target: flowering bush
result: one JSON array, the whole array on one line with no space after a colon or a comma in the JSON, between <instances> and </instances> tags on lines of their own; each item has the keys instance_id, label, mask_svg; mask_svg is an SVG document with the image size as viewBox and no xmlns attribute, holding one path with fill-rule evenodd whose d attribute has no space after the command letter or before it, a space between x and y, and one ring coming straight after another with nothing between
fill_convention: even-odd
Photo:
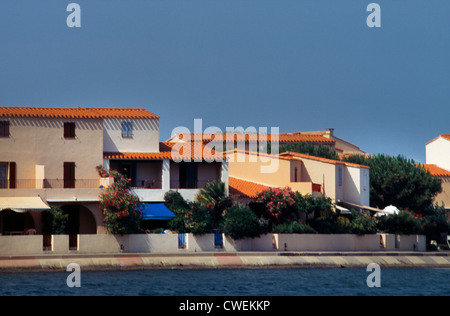
<instances>
[{"instance_id":1,"label":"flowering bush","mask_svg":"<svg viewBox=\"0 0 450 316\"><path fill-rule=\"evenodd\" d=\"M290 217L295 216L297 195L288 186L282 189L278 188L269 188L262 191L257 194L256 202L264 202L266 205L268 213L267 216L272 222L276 224L284 222Z\"/></svg>"},{"instance_id":2,"label":"flowering bush","mask_svg":"<svg viewBox=\"0 0 450 316\"><path fill-rule=\"evenodd\" d=\"M210 205L204 206L199 203L193 202L195 203L191 203L189 209L185 212L184 217L184 221L186 232L191 233L195 235L201 235L206 233L210 233L212 230L212 219L209 211Z\"/></svg>"},{"instance_id":3,"label":"flowering bush","mask_svg":"<svg viewBox=\"0 0 450 316\"><path fill-rule=\"evenodd\" d=\"M377 231L377 220L373 217L367 214L368 213L363 213L352 210L351 213L350 228L352 233L360 235L367 234L375 234Z\"/></svg>"},{"instance_id":4,"label":"flowering bush","mask_svg":"<svg viewBox=\"0 0 450 316\"><path fill-rule=\"evenodd\" d=\"M140 221L142 216L138 197L130 193L128 189L129 180L119 173L115 172L114 176L115 182L101 193L99 206L105 216L104 222L109 232L115 234L127 234L140 232Z\"/></svg>"}]
</instances>

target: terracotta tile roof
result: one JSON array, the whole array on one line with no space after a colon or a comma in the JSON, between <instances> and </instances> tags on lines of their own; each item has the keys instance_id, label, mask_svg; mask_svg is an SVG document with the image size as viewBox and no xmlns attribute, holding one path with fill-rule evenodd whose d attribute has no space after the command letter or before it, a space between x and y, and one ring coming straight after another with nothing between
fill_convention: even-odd
<instances>
[{"instance_id":1,"label":"terracotta tile roof","mask_svg":"<svg viewBox=\"0 0 450 316\"><path fill-rule=\"evenodd\" d=\"M201 159L211 161L215 159L216 152L208 148L205 150L206 146L202 144L201 147L195 147L195 143L190 143L190 152L183 153L184 148L182 143L171 143L161 142L159 145L160 152L149 153L121 152L104 152L104 159L131 160L158 160L167 159L178 160L182 159L199 160ZM220 157L225 160L225 156L221 153Z\"/></svg>"},{"instance_id":2,"label":"terracotta tile roof","mask_svg":"<svg viewBox=\"0 0 450 316\"><path fill-rule=\"evenodd\" d=\"M450 140L450 134L441 134L440 136L448 140Z\"/></svg>"},{"instance_id":3,"label":"terracotta tile roof","mask_svg":"<svg viewBox=\"0 0 450 316\"><path fill-rule=\"evenodd\" d=\"M450 171L443 169L434 164L422 164L423 167L430 172L431 175L441 177L450 177Z\"/></svg>"},{"instance_id":4,"label":"terracotta tile roof","mask_svg":"<svg viewBox=\"0 0 450 316\"><path fill-rule=\"evenodd\" d=\"M257 193L261 192L261 191L270 188L267 186L248 181L238 179L233 177L229 177L229 190L231 195L235 195L243 197L253 198L257 198Z\"/></svg>"},{"instance_id":5,"label":"terracotta tile roof","mask_svg":"<svg viewBox=\"0 0 450 316\"><path fill-rule=\"evenodd\" d=\"M197 141L210 142L214 140L217 136L222 137L223 142L228 140L226 139L234 139L235 142L257 142L264 141L271 142L273 137L275 141L277 136L280 143L299 142L310 142L326 144L333 144L336 142L334 140L324 137L320 135L304 135L300 133L294 133L290 134L286 133L278 134L264 134L232 133L203 134L200 133L191 133L185 136L187 134L177 134L176 137L182 139L187 137L189 141ZM172 137L167 141L171 141L174 137Z\"/></svg>"},{"instance_id":6,"label":"terracotta tile roof","mask_svg":"<svg viewBox=\"0 0 450 316\"><path fill-rule=\"evenodd\" d=\"M336 160L319 157L313 156L307 154L291 152L286 152L284 153L280 153L280 157L288 158L289 157L293 158L294 157L308 159L319 161L332 164L337 164L356 167L368 169L370 169L370 167L363 165Z\"/></svg>"},{"instance_id":7,"label":"terracotta tile roof","mask_svg":"<svg viewBox=\"0 0 450 316\"><path fill-rule=\"evenodd\" d=\"M92 119L115 118L127 118L156 119L160 117L144 109L136 108L87 108L83 107L73 108L55 108L33 107L0 107L0 117L27 117L50 118L61 118L76 119L85 118Z\"/></svg>"}]
</instances>

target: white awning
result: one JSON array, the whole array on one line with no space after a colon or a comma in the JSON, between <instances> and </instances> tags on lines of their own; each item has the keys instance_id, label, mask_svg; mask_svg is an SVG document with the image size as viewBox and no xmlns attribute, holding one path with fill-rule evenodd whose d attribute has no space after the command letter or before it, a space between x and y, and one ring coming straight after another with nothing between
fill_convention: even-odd
<instances>
[{"instance_id":1,"label":"white awning","mask_svg":"<svg viewBox=\"0 0 450 316\"><path fill-rule=\"evenodd\" d=\"M351 214L351 212L346 208L342 207L338 205L335 205L335 208L340 211L341 214Z\"/></svg>"},{"instance_id":2,"label":"white awning","mask_svg":"<svg viewBox=\"0 0 450 316\"><path fill-rule=\"evenodd\" d=\"M0 212L6 209L10 209L16 212L22 213L26 212L30 210L49 210L50 206L43 201L41 197L0 197Z\"/></svg>"},{"instance_id":3,"label":"white awning","mask_svg":"<svg viewBox=\"0 0 450 316\"><path fill-rule=\"evenodd\" d=\"M376 208L368 206L360 205L353 203L345 201L338 201L342 204L343 204L348 207L352 208L352 207L366 210L374 212L383 212L383 210Z\"/></svg>"}]
</instances>

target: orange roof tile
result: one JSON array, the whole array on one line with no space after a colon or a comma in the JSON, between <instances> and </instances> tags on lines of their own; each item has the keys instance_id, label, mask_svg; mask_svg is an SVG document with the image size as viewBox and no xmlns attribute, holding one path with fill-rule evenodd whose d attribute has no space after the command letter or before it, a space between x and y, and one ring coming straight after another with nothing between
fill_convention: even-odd
<instances>
[{"instance_id":1,"label":"orange roof tile","mask_svg":"<svg viewBox=\"0 0 450 316\"><path fill-rule=\"evenodd\" d=\"M238 179L233 177L229 177L229 186L230 194L235 195L252 198L256 198L258 193L266 189L270 188L270 187L256 183L248 181Z\"/></svg>"},{"instance_id":2,"label":"orange roof tile","mask_svg":"<svg viewBox=\"0 0 450 316\"><path fill-rule=\"evenodd\" d=\"M144 109L136 108L87 108L83 107L73 108L55 108L33 107L0 107L0 117L27 117L50 118L63 118L74 119L85 118L92 119L115 118L127 118L158 119L158 116Z\"/></svg>"},{"instance_id":3,"label":"orange roof tile","mask_svg":"<svg viewBox=\"0 0 450 316\"><path fill-rule=\"evenodd\" d=\"M327 163L344 165L348 166L352 166L361 168L370 169L370 167L363 165L336 160L325 158L313 156L307 154L292 152L286 152L284 153L280 153L280 157L294 157L301 158L310 159Z\"/></svg>"},{"instance_id":4,"label":"orange roof tile","mask_svg":"<svg viewBox=\"0 0 450 316\"><path fill-rule=\"evenodd\" d=\"M177 134L176 136L181 139L188 138L188 141L198 141L209 142L213 141L217 137L221 137L224 142L228 139L233 140L236 142L259 142L264 141L271 142L273 137L275 142L278 139L279 143L299 142L310 142L330 144L334 144L336 142L334 140L318 135L304 135L300 133L294 133L290 134L286 133L278 134L260 134L238 133L221 133L211 134L192 133L188 134ZM174 138L173 137L169 139L169 141Z\"/></svg>"},{"instance_id":5,"label":"orange roof tile","mask_svg":"<svg viewBox=\"0 0 450 316\"><path fill-rule=\"evenodd\" d=\"M422 164L423 167L430 172L431 175L441 177L450 177L450 171L443 169L434 164Z\"/></svg>"},{"instance_id":6,"label":"orange roof tile","mask_svg":"<svg viewBox=\"0 0 450 316\"><path fill-rule=\"evenodd\" d=\"M119 152L104 152L104 159L131 160L161 160L165 159L180 160L184 160L188 159L193 160L216 160L215 154L217 153L213 150L208 149L205 151L206 146L202 144L201 147L194 147L197 146L193 143L190 144L190 152L183 153L186 145L184 146L180 143L171 143L161 142L159 145L160 152L149 153ZM220 154L220 157L225 160L224 154Z\"/></svg>"},{"instance_id":7,"label":"orange roof tile","mask_svg":"<svg viewBox=\"0 0 450 316\"><path fill-rule=\"evenodd\" d=\"M441 134L440 136L448 140L450 140L450 134Z\"/></svg>"}]
</instances>

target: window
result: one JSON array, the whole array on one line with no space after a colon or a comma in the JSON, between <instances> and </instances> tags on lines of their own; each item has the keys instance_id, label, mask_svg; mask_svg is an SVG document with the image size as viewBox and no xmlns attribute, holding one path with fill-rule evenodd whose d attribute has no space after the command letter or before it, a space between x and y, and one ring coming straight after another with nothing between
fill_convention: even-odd
<instances>
[{"instance_id":1,"label":"window","mask_svg":"<svg viewBox=\"0 0 450 316\"><path fill-rule=\"evenodd\" d=\"M0 188L3 189L15 189L16 187L16 163L14 162L7 162L3 163L0 163Z\"/></svg>"},{"instance_id":2,"label":"window","mask_svg":"<svg viewBox=\"0 0 450 316\"><path fill-rule=\"evenodd\" d=\"M343 168L339 167L338 174L338 178L339 186L342 186L343 179L342 178L342 169Z\"/></svg>"},{"instance_id":3,"label":"window","mask_svg":"<svg viewBox=\"0 0 450 316\"><path fill-rule=\"evenodd\" d=\"M8 138L10 135L9 129L10 123L9 121L0 121L0 137L3 137Z\"/></svg>"},{"instance_id":4,"label":"window","mask_svg":"<svg viewBox=\"0 0 450 316\"><path fill-rule=\"evenodd\" d=\"M8 165L7 163L0 163L0 188L2 189L6 189L7 187L8 175L7 177Z\"/></svg>"},{"instance_id":5,"label":"window","mask_svg":"<svg viewBox=\"0 0 450 316\"><path fill-rule=\"evenodd\" d=\"M64 162L64 188L75 188L75 163L73 162Z\"/></svg>"},{"instance_id":6,"label":"window","mask_svg":"<svg viewBox=\"0 0 450 316\"><path fill-rule=\"evenodd\" d=\"M183 189L188 189L197 188L197 164L193 163L180 163L179 168L179 172L180 188Z\"/></svg>"},{"instance_id":7,"label":"window","mask_svg":"<svg viewBox=\"0 0 450 316\"><path fill-rule=\"evenodd\" d=\"M133 126L132 122L122 122L122 137L127 138L131 138L133 135Z\"/></svg>"},{"instance_id":8,"label":"window","mask_svg":"<svg viewBox=\"0 0 450 316\"><path fill-rule=\"evenodd\" d=\"M65 122L64 125L64 138L74 138L76 137L75 132L75 123L71 122Z\"/></svg>"}]
</instances>

